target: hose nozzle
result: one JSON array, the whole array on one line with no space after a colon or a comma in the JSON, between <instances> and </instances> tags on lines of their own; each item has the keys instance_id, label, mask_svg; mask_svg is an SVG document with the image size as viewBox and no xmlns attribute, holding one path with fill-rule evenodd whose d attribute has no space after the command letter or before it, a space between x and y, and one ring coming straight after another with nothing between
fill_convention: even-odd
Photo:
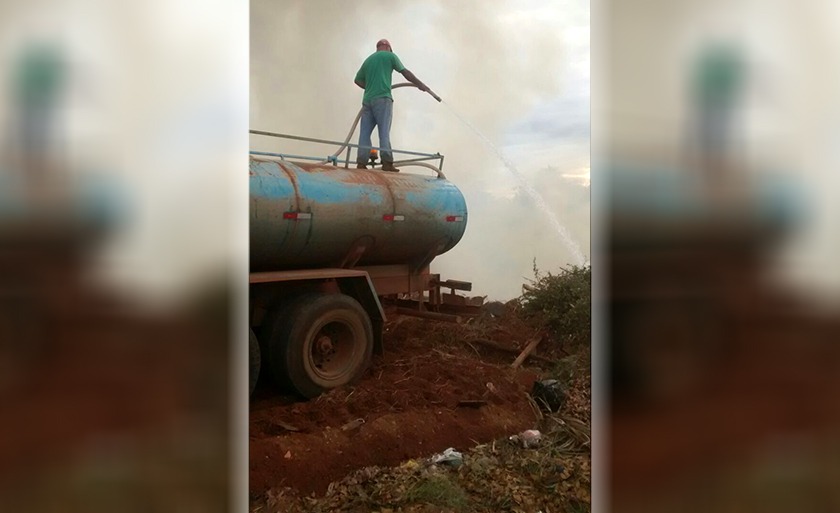
<instances>
[{"instance_id":1,"label":"hose nozzle","mask_svg":"<svg viewBox=\"0 0 840 513\"><path fill-rule=\"evenodd\" d=\"M443 101L441 99L441 98L432 91L430 90L428 90L428 92L433 98L439 102Z\"/></svg>"}]
</instances>

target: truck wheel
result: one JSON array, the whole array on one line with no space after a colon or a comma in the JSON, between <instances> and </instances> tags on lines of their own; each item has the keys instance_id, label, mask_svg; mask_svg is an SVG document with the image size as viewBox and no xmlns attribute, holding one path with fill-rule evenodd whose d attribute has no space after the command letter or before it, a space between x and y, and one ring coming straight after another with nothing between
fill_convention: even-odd
<instances>
[{"instance_id":1,"label":"truck wheel","mask_svg":"<svg viewBox=\"0 0 840 513\"><path fill-rule=\"evenodd\" d=\"M271 340L270 363L274 375L288 382L295 391L307 398L313 398L327 390L343 386L359 379L370 364L373 346L373 332L370 319L359 303L351 297L341 294L308 294L298 298L287 314L272 320L276 328Z\"/></svg>"},{"instance_id":2,"label":"truck wheel","mask_svg":"<svg viewBox=\"0 0 840 513\"><path fill-rule=\"evenodd\" d=\"M260 371L261 363L261 356L259 342L255 334L252 329L249 329L249 397L253 392L257 383Z\"/></svg>"}]
</instances>

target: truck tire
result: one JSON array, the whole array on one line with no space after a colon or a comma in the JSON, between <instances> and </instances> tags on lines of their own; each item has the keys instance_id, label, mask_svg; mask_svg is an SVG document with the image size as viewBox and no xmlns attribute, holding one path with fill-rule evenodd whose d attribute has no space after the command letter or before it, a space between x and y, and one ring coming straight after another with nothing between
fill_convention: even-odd
<instances>
[{"instance_id":1,"label":"truck tire","mask_svg":"<svg viewBox=\"0 0 840 513\"><path fill-rule=\"evenodd\" d=\"M249 328L249 396L252 395L256 386L259 376L261 364L261 354L258 340L253 330Z\"/></svg>"},{"instance_id":2,"label":"truck tire","mask_svg":"<svg viewBox=\"0 0 840 513\"><path fill-rule=\"evenodd\" d=\"M328 390L352 383L361 378L371 361L373 346L373 332L371 322L366 312L356 300L344 294L307 294L297 298L286 314L272 319L269 359L272 375L289 385L296 392L306 398L313 398Z\"/></svg>"}]
</instances>

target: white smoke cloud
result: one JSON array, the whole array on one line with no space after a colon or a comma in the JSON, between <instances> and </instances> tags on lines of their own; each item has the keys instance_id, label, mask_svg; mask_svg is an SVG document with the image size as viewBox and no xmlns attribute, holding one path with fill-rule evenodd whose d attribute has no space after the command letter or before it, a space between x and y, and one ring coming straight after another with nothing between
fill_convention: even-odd
<instances>
[{"instance_id":1,"label":"white smoke cloud","mask_svg":"<svg viewBox=\"0 0 840 513\"><path fill-rule=\"evenodd\" d=\"M472 281L474 293L505 300L518 295L535 259L542 270L553 270L576 262L575 251L556 234L552 224L494 152L452 113L458 112L492 142L542 196L548 208L585 255L589 254L588 187L562 175L588 168L588 3L581 1L557 2L492 1L472 2L389 2L386 8L374 1L343 2L326 0L284 2L282 9L270 0L251 1L251 128L343 141L361 105L361 91L353 83L354 74L380 38L387 37L403 63L445 100L442 105L412 87L394 90L395 110L391 136L393 148L445 154L444 172L463 191L471 215L466 233L459 245L433 262L433 270L448 278ZM336 148L274 141L252 136L252 149L326 155ZM407 168L411 172L425 172L420 168ZM404 81L395 73L394 83Z\"/></svg>"}]
</instances>

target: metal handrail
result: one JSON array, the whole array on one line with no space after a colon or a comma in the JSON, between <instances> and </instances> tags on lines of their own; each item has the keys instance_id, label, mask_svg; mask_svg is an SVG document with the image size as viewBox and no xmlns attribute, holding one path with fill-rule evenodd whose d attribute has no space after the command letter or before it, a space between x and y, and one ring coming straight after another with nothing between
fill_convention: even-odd
<instances>
[{"instance_id":1,"label":"metal handrail","mask_svg":"<svg viewBox=\"0 0 840 513\"><path fill-rule=\"evenodd\" d=\"M303 141L329 144L346 145L351 147L358 148L359 144L346 143L335 141L298 136L255 130L249 130L249 133L257 135L264 135ZM397 153L427 157L434 159L438 159L442 156L438 153L432 154L428 153L416 152L405 150L390 149L391 153ZM370 146L375 149L380 150L380 148L375 146Z\"/></svg>"},{"instance_id":2,"label":"metal handrail","mask_svg":"<svg viewBox=\"0 0 840 513\"><path fill-rule=\"evenodd\" d=\"M259 135L324 144L333 144L348 147L344 160L344 167L349 167L350 148L359 148L360 145L347 142L322 139L271 132L259 130L249 130L249 134ZM396 149L388 150L393 154L401 154L418 156L419 158L408 159L396 162L401 164L410 163L416 164L421 162L439 160L438 166L425 165L422 167L428 167L436 171L439 177L445 178L441 170L443 163L444 156L439 153L427 153ZM255 155L278 157L282 159L298 159L324 162L325 157L315 156L294 155L282 153L261 152L250 149L249 153ZM327 157L326 161L332 161L334 165L337 165L337 159ZM370 146L378 151L382 151L382 148L377 146Z\"/></svg>"}]
</instances>

